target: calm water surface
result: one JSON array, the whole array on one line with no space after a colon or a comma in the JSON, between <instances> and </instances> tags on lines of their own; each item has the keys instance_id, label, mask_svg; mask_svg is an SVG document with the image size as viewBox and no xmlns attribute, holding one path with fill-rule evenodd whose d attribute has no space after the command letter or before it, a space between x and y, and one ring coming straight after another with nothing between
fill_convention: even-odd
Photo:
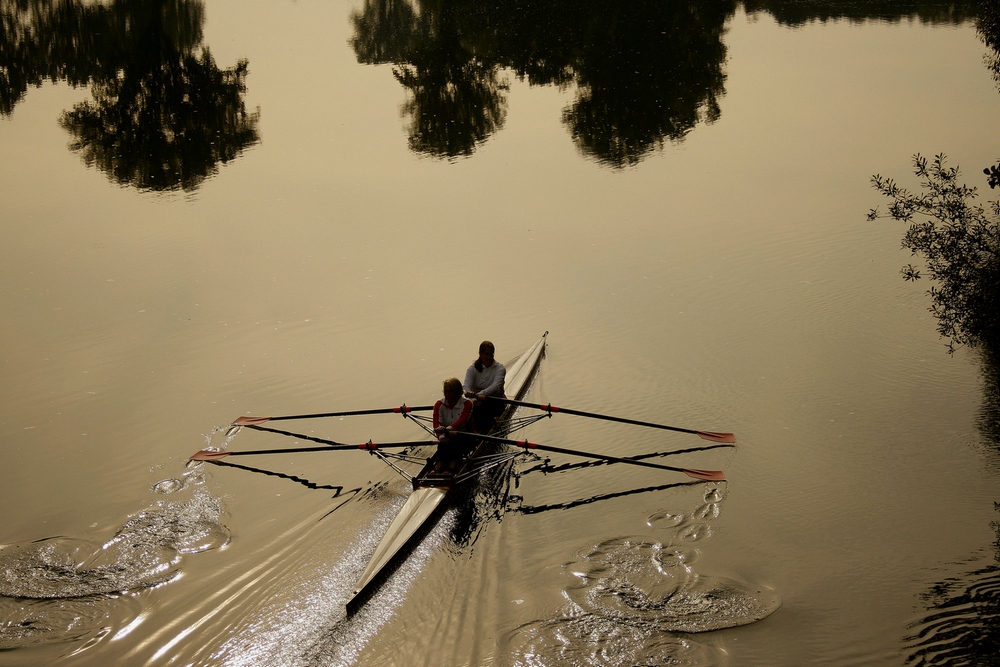
<instances>
[{"instance_id":1,"label":"calm water surface","mask_svg":"<svg viewBox=\"0 0 1000 667\"><path fill-rule=\"evenodd\" d=\"M879 200L868 179L877 172L911 185L911 155L944 152L983 190L982 169L997 161L1000 101L976 4L700 2L642 3L287 2L256 6L222 0L89 3L0 0L0 218L4 229L0 331L0 665L933 665L983 661L996 647L998 447L988 424L998 376L975 350L949 355L928 309L927 284L900 280L902 225L864 220ZM511 360L547 329L552 334L531 399L691 428L736 432L739 446L659 459L668 464L726 470L727 483L691 485L683 475L616 465L544 471L527 460L499 501L450 510L358 616L346 620L343 605L387 523L405 499L406 482L362 452L245 457L236 466L184 465L206 444L239 449L292 446L293 439L225 428L236 417L431 403L443 377L461 374L485 337ZM699 446L695 437L558 416L530 427L533 441L625 456ZM301 422L300 432L344 442L419 438L415 426L395 416Z\"/></svg>"}]
</instances>

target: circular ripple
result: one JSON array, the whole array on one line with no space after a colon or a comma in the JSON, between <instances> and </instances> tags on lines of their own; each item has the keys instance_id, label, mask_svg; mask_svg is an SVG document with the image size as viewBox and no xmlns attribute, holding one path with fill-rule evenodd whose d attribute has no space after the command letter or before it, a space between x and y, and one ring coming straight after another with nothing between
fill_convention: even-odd
<instances>
[{"instance_id":1,"label":"circular ripple","mask_svg":"<svg viewBox=\"0 0 1000 667\"><path fill-rule=\"evenodd\" d=\"M667 547L631 537L606 541L569 567L576 576L576 584L567 588L567 595L585 612L619 622L654 626L662 630L693 633L748 624L766 617L780 606L780 600L773 590L732 579L696 574L691 567L697 556L697 550L681 545Z\"/></svg>"},{"instance_id":2,"label":"circular ripple","mask_svg":"<svg viewBox=\"0 0 1000 667\"><path fill-rule=\"evenodd\" d=\"M184 484L185 488L203 485L206 481L206 477L204 473L198 470L193 470L184 473Z\"/></svg>"},{"instance_id":3,"label":"circular ripple","mask_svg":"<svg viewBox=\"0 0 1000 667\"><path fill-rule=\"evenodd\" d=\"M704 499L705 503L716 504L720 503L726 498L726 490L721 487L712 487L705 492Z\"/></svg>"},{"instance_id":4,"label":"circular ripple","mask_svg":"<svg viewBox=\"0 0 1000 667\"><path fill-rule=\"evenodd\" d=\"M163 480L153 485L151 489L153 492L161 494L169 494L177 492L184 488L184 483L181 479L172 478Z\"/></svg>"},{"instance_id":5,"label":"circular ripple","mask_svg":"<svg viewBox=\"0 0 1000 667\"><path fill-rule=\"evenodd\" d=\"M700 519L713 519L718 517L720 513L720 507L718 503L705 503L696 509L692 514L693 518Z\"/></svg>"},{"instance_id":6,"label":"circular ripple","mask_svg":"<svg viewBox=\"0 0 1000 667\"><path fill-rule=\"evenodd\" d=\"M710 537L713 533L709 525L701 523L695 523L687 526L680 530L677 535L679 539L688 542L696 542Z\"/></svg>"},{"instance_id":7,"label":"circular ripple","mask_svg":"<svg viewBox=\"0 0 1000 667\"><path fill-rule=\"evenodd\" d=\"M690 665L707 666L724 664L727 656L725 651L684 637L666 633L658 628L627 624L590 614L533 622L517 628L502 640L513 665L528 667L588 666L611 667L658 665Z\"/></svg>"},{"instance_id":8,"label":"circular ripple","mask_svg":"<svg viewBox=\"0 0 1000 667\"><path fill-rule=\"evenodd\" d=\"M204 491L199 491L187 502L160 502L155 506L144 510L124 524L112 538L103 544L80 539L56 537L21 545L12 545L0 549L0 596L29 599L64 599L123 592L160 585L176 576L181 554L195 553L224 546L230 539L229 530L219 522L222 512L221 502Z\"/></svg>"},{"instance_id":9,"label":"circular ripple","mask_svg":"<svg viewBox=\"0 0 1000 667\"><path fill-rule=\"evenodd\" d=\"M231 539L229 531L220 521L223 510L220 500L199 489L188 502L161 503L140 513L123 525L114 538L104 545L105 549L112 545L122 548L153 544L185 554L196 553L225 546Z\"/></svg>"},{"instance_id":10,"label":"circular ripple","mask_svg":"<svg viewBox=\"0 0 1000 667\"><path fill-rule=\"evenodd\" d=\"M127 596L102 596L82 598L39 600L0 598L0 646L0 651L51 643L83 640L98 641L114 629L123 627L139 616L141 609L139 602Z\"/></svg>"},{"instance_id":11,"label":"circular ripple","mask_svg":"<svg viewBox=\"0 0 1000 667\"><path fill-rule=\"evenodd\" d=\"M660 511L648 517L646 522L650 527L663 528L675 527L684 522L685 518L683 514L673 513L665 511Z\"/></svg>"},{"instance_id":12,"label":"circular ripple","mask_svg":"<svg viewBox=\"0 0 1000 667\"><path fill-rule=\"evenodd\" d=\"M155 586L172 578L175 573L176 552L150 543L132 545L127 550L113 545L110 549L84 540L68 538L50 538L24 545L12 545L0 550L0 596L31 599L64 599L127 591L132 589Z\"/></svg>"}]
</instances>

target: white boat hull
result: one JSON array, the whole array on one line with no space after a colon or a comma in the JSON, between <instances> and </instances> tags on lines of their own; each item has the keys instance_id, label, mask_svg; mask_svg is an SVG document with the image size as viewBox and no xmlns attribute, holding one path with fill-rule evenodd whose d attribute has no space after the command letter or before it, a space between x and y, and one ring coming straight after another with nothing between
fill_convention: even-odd
<instances>
[{"instance_id":1,"label":"white boat hull","mask_svg":"<svg viewBox=\"0 0 1000 667\"><path fill-rule=\"evenodd\" d=\"M432 483L422 484L419 477L414 489L397 515L391 523L358 581L347 604L348 612L352 613L363 601L366 592L419 531L428 523L451 489L451 484L436 485ZM546 344L547 331L535 344L508 367L505 384L505 393L508 398L518 400L524 395L537 368Z\"/></svg>"}]
</instances>

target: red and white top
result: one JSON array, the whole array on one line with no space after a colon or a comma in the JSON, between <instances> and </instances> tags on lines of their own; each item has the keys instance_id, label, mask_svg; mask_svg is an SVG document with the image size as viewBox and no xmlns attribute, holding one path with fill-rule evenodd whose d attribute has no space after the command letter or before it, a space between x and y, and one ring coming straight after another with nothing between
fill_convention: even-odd
<instances>
[{"instance_id":1,"label":"red and white top","mask_svg":"<svg viewBox=\"0 0 1000 667\"><path fill-rule=\"evenodd\" d=\"M442 427L454 430L461 430L469 420L471 416L473 404L471 400L463 396L461 396L454 406L448 406L444 400L439 400L435 403L433 411L433 425L434 429Z\"/></svg>"}]
</instances>

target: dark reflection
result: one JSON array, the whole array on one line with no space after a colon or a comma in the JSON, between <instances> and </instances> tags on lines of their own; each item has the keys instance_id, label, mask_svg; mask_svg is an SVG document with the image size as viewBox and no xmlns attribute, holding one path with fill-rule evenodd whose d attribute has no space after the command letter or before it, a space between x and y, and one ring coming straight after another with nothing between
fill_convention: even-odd
<instances>
[{"instance_id":1,"label":"dark reflection","mask_svg":"<svg viewBox=\"0 0 1000 667\"><path fill-rule=\"evenodd\" d=\"M992 73L995 81L1000 85L1000 4L992 0L980 0L978 15L976 21L977 32L986 46L991 49L992 53L988 55L986 60L987 66ZM992 181L991 188L995 185Z\"/></svg>"},{"instance_id":2,"label":"dark reflection","mask_svg":"<svg viewBox=\"0 0 1000 667\"><path fill-rule=\"evenodd\" d=\"M1000 309L1000 202L990 202L988 209L976 202L976 190L961 183L959 169L946 166L943 154L930 161L917 155L914 160L916 174L921 182L921 192L910 192L890 179L874 176L874 187L891 200L886 217L873 210L868 218L887 217L910 224L902 244L923 259L930 281L931 309L952 353L959 344L979 351L985 396L978 423L985 441L1000 452ZM938 583L923 596L929 607L926 616L912 626L913 634L905 639L909 649L908 665L999 665L1000 657L1000 569L994 564ZM921 270L909 264L903 270L904 279L921 280ZM997 532L995 560L1000 564L1000 523L991 524Z\"/></svg>"},{"instance_id":3,"label":"dark reflection","mask_svg":"<svg viewBox=\"0 0 1000 667\"><path fill-rule=\"evenodd\" d=\"M501 72L508 71L533 85L574 86L577 98L562 112L562 121L582 154L614 169L635 165L668 142L678 142L701 123L711 123L720 117L720 100L725 93L725 27L738 5L737 0L581 0L498 0L485 4L469 0L366 0L363 9L351 15L355 33L351 43L361 64L392 64L394 76L409 93L401 111L408 122L409 146L418 153L448 159L471 155L476 147L502 128L506 115L508 86ZM992 2L925 0L745 0L742 4L748 13L768 13L782 24L796 26L812 21L917 20L928 23L957 24L977 19L981 35L996 35L997 9ZM994 72L1000 72L1000 61L993 60Z\"/></svg>"},{"instance_id":4,"label":"dark reflection","mask_svg":"<svg viewBox=\"0 0 1000 667\"><path fill-rule=\"evenodd\" d=\"M667 140L678 142L699 123L712 123L720 117L719 100L724 93L726 48L722 42L725 22L735 9L735 2L721 0L694 2L591 2L588 14L576 30L581 38L569 66L575 74L579 95L562 117L580 151L606 164L619 168L635 164Z\"/></svg>"},{"instance_id":5,"label":"dark reflection","mask_svg":"<svg viewBox=\"0 0 1000 667\"><path fill-rule=\"evenodd\" d=\"M393 75L409 92L409 100L403 105L403 113L410 118L409 143L411 150L440 157L453 157L471 154L475 147L504 125L507 108L506 95L507 83L498 76L498 66L478 59L473 50L464 44L461 35L463 21L458 4L445 0L439 0L424 7L411 35L408 62L398 62Z\"/></svg>"},{"instance_id":6,"label":"dark reflection","mask_svg":"<svg viewBox=\"0 0 1000 667\"><path fill-rule=\"evenodd\" d=\"M0 0L0 113L9 115L31 85L64 80L75 86L90 85L93 101L83 102L63 114L59 123L73 135L72 149L79 152L88 166L96 166L116 182L147 190L192 190L223 165L260 140L257 130L259 112L247 113L243 100L248 63L244 60L229 68L219 69L206 46L201 46L204 5L198 0L117 0L108 4L85 4L79 1L33 0Z\"/></svg>"},{"instance_id":7,"label":"dark reflection","mask_svg":"<svg viewBox=\"0 0 1000 667\"><path fill-rule=\"evenodd\" d=\"M687 482L670 483L661 485L644 487L627 490L596 495L564 502L544 505L525 505L519 502L516 507L512 507L510 511L526 514L532 514L554 510L565 510L606 500L628 496L642 494L694 485L710 483L703 480L694 480ZM514 500L521 501L520 497Z\"/></svg>"},{"instance_id":8,"label":"dark reflection","mask_svg":"<svg viewBox=\"0 0 1000 667\"><path fill-rule=\"evenodd\" d=\"M518 474L519 478L531 473L541 472L545 474L602 466L617 465L617 462L602 460L590 460L579 462L561 464L556 466L551 465L550 459L546 458L540 463L523 470ZM628 458L638 461L649 459L724 448L732 448L736 445L726 443L700 446L662 452L656 452L632 456Z\"/></svg>"},{"instance_id":9,"label":"dark reflection","mask_svg":"<svg viewBox=\"0 0 1000 667\"><path fill-rule=\"evenodd\" d=\"M311 490L334 490L335 494L331 497L336 498L340 496L344 491L344 486L340 485L321 485L304 478L289 474L262 468L236 464L228 461L218 460L207 460L206 463L223 467L227 467L288 480L302 485ZM352 489L347 493L357 493L361 489Z\"/></svg>"},{"instance_id":10,"label":"dark reflection","mask_svg":"<svg viewBox=\"0 0 1000 667\"><path fill-rule=\"evenodd\" d=\"M982 358L981 373L984 381L983 385L984 397L977 424L981 434L1000 452L1000 360L996 346L982 349Z\"/></svg>"},{"instance_id":11,"label":"dark reflection","mask_svg":"<svg viewBox=\"0 0 1000 667\"><path fill-rule=\"evenodd\" d=\"M913 634L907 637L908 649L907 664L917 667L963 665L1000 666L1000 568L995 564L938 583L923 597L928 606L928 614L911 626ZM1000 564L1000 523L993 521L992 526L997 532L995 561ZM1000 510L1000 504L995 504L996 509Z\"/></svg>"},{"instance_id":12,"label":"dark reflection","mask_svg":"<svg viewBox=\"0 0 1000 667\"><path fill-rule=\"evenodd\" d=\"M454 499L449 503L455 512L455 519L451 526L450 535L451 547L456 551L465 550L476 542L490 521L500 522L503 518L511 499L512 463L485 471L467 483L455 488L452 493Z\"/></svg>"},{"instance_id":13,"label":"dark reflection","mask_svg":"<svg viewBox=\"0 0 1000 667\"><path fill-rule=\"evenodd\" d=\"M956 24L972 20L977 14L977 0L744 0L743 4L748 14L769 13L781 25L798 26L815 21L847 20L853 22L876 20L891 22L916 19L923 23L938 24Z\"/></svg>"},{"instance_id":14,"label":"dark reflection","mask_svg":"<svg viewBox=\"0 0 1000 667\"><path fill-rule=\"evenodd\" d=\"M408 92L408 100L402 107L403 115L409 119L409 146L413 151L447 159L471 155L475 147L503 126L507 109L507 82L498 75L498 64L483 60L465 37L465 30L470 22L468 12L472 4L438 0L421 5L419 14L409 3L392 0L368 0L362 11L351 16L357 35L352 41L359 62L367 64L392 63L394 76Z\"/></svg>"},{"instance_id":15,"label":"dark reflection","mask_svg":"<svg viewBox=\"0 0 1000 667\"><path fill-rule=\"evenodd\" d=\"M533 85L577 86L577 100L563 112L563 120L580 151L600 162L618 168L635 164L667 141L679 141L700 122L710 123L719 117L719 100L724 93L725 23L735 10L737 0L717 0L660 2L649 0L592 0L585 2L502 0L485 6L471 0L435 0L421 4L395 0L367 0L363 9L352 16L356 34L351 43L361 64L392 63L395 77L410 92L402 112L409 120L409 144L414 151L439 157L465 156L502 127L506 114L506 82L499 73L506 68Z\"/></svg>"}]
</instances>

